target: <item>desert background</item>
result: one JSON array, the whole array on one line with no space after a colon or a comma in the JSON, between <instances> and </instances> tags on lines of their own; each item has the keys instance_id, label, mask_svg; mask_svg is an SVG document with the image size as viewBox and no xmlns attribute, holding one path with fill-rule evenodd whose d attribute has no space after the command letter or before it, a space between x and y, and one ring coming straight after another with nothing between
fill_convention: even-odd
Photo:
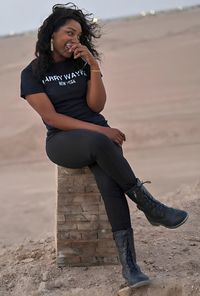
<instances>
[{"instance_id":1,"label":"desert background","mask_svg":"<svg viewBox=\"0 0 200 296\"><path fill-rule=\"evenodd\" d=\"M152 295L159 296L200 295L200 240L199 236L200 224L199 218L200 200L200 18L200 7L179 11L172 11L144 17L128 17L105 22L102 31L103 35L97 45L103 57L101 67L105 86L107 91L107 103L102 113L107 119L111 127L118 128L126 134L126 141L123 145L124 154L137 176L144 180L151 180L152 184L148 185L150 192L163 202L187 210L190 216L186 224L175 230L168 230L161 227L154 229L136 209L133 203L129 202L134 230L139 263L141 267L149 276L158 280L158 286L132 291L125 291L123 295ZM19 94L20 72L34 56L36 32L0 38L1 55L0 60L1 111L0 122L0 179L1 185L0 202L1 206L0 223L0 296L29 295L33 296L46 294L60 296L83 295L116 295L120 284L123 283L120 266L115 266L66 269L62 271L55 267L54 239L56 183L55 176L55 166L45 155L45 145L46 129L40 117ZM47 290L41 288L42 277L46 274L51 284ZM37 249L40 254L31 261L19 259L26 253L28 259Z\"/></svg>"}]
</instances>

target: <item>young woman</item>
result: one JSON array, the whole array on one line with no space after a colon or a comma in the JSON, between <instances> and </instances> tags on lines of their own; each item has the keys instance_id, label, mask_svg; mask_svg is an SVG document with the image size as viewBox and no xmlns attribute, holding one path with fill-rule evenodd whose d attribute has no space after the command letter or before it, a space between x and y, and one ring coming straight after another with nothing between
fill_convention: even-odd
<instances>
[{"instance_id":1,"label":"young woman","mask_svg":"<svg viewBox=\"0 0 200 296\"><path fill-rule=\"evenodd\" d=\"M119 254L123 276L129 285L136 287L149 284L150 280L140 269L136 261L133 233L128 205L125 194L130 198L145 215L149 222L153 225L160 225L170 228L176 228L183 224L188 218L188 214L184 211L166 206L155 199L144 186L145 182L141 182L135 175L129 164L123 155L122 145L126 138L124 133L118 129L110 127L107 121L101 113L105 105L106 99L106 94L98 61L99 55L94 46L93 40L100 37L100 26L92 21L92 15L84 13L71 2L64 5L54 5L51 13L44 21L38 31L38 38L35 53L36 58L31 61L21 72L21 95L40 116L47 129L46 146L46 152L49 159L55 164L70 168L80 168L88 165L95 177L99 190L102 195L109 220L111 224L113 235Z\"/></svg>"}]
</instances>

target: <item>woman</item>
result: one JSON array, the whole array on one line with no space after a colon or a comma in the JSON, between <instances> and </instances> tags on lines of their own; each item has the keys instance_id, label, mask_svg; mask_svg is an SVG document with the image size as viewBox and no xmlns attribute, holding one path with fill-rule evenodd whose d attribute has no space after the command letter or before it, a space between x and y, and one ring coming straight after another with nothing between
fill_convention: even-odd
<instances>
[{"instance_id":1,"label":"woman","mask_svg":"<svg viewBox=\"0 0 200 296\"><path fill-rule=\"evenodd\" d=\"M144 185L135 175L129 164L123 155L122 145L126 138L124 133L118 129L110 127L107 121L101 113L105 105L106 99L106 94L98 61L100 59L92 40L100 37L100 28L98 24L93 22L90 14L85 14L72 3L68 3L64 5L54 5L51 13L44 21L38 31L38 39L36 44L35 59L21 71L21 95L41 117L47 129L46 146L46 153L50 160L56 164L70 168L79 168L88 165L94 175L99 189L103 198L122 266L122 273L129 286L137 287L149 284L150 280L140 269L137 263L134 245L133 230L131 224L129 210L125 194L130 198L145 215L149 222L153 225L160 225L170 228L176 228L183 224L189 216L185 211L168 207L155 199L147 190Z\"/></svg>"}]
</instances>

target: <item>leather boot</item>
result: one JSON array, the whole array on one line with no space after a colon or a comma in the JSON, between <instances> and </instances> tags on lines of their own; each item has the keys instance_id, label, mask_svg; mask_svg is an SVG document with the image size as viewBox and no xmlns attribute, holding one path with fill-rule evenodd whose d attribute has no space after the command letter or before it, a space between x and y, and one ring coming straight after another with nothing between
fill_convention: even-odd
<instances>
[{"instance_id":1,"label":"leather boot","mask_svg":"<svg viewBox=\"0 0 200 296\"><path fill-rule=\"evenodd\" d=\"M133 200L137 205L138 209L139 209L144 212L145 215L148 220L152 225L157 226L161 225L171 229L177 228L178 227L185 223L188 218L188 213L185 211L167 206L163 204L154 198L148 191L143 184L146 183L152 183L149 181L141 182L137 177L137 183L129 190L125 192L131 200Z\"/></svg>"},{"instance_id":2,"label":"leather boot","mask_svg":"<svg viewBox=\"0 0 200 296\"><path fill-rule=\"evenodd\" d=\"M120 261L122 266L122 274L125 279L126 280L128 285L134 287L134 288L146 285L150 283L150 279L143 273L142 272L136 262L136 257L134 243L133 232L132 228L128 228L130 229L115 231L117 232L113 232L113 237L115 241L118 250L119 256Z\"/></svg>"}]
</instances>

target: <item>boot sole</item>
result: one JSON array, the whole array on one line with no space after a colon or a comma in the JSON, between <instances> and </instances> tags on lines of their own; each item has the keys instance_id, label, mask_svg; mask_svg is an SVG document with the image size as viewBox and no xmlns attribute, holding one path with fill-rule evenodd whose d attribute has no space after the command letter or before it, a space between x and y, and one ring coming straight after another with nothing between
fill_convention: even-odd
<instances>
[{"instance_id":1,"label":"boot sole","mask_svg":"<svg viewBox=\"0 0 200 296\"><path fill-rule=\"evenodd\" d=\"M172 226L166 226L155 222L149 221L151 225L156 226L161 226L171 229L176 229L177 228L186 222L189 216L188 213L184 220L179 223L179 224Z\"/></svg>"},{"instance_id":2,"label":"boot sole","mask_svg":"<svg viewBox=\"0 0 200 296\"><path fill-rule=\"evenodd\" d=\"M119 291L122 292L128 291L126 290L129 289L133 289L138 288L144 286L146 286L152 283L152 280L148 279L149 280L141 281L139 282L132 285L133 284L128 284L128 282L125 282L127 283L121 286Z\"/></svg>"},{"instance_id":3,"label":"boot sole","mask_svg":"<svg viewBox=\"0 0 200 296\"><path fill-rule=\"evenodd\" d=\"M142 281L132 285L128 285L128 287L133 288L137 288L148 285L151 283L151 280L144 280L146 281Z\"/></svg>"}]
</instances>

